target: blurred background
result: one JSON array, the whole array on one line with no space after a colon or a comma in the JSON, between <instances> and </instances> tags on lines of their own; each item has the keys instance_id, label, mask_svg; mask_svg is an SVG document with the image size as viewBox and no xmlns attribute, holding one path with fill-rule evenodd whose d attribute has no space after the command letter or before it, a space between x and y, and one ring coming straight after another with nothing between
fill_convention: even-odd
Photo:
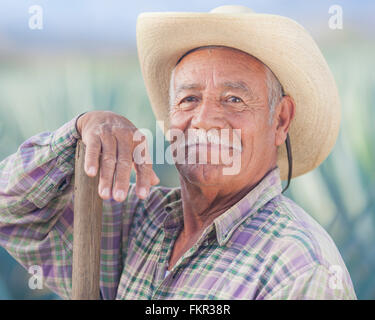
<instances>
[{"instance_id":1,"label":"blurred background","mask_svg":"<svg viewBox=\"0 0 375 320\"><path fill-rule=\"evenodd\" d=\"M126 116L139 128L148 128L155 134L155 120L150 108L137 59L135 34L136 20L139 13L146 11L208 11L223 4L239 4L248 6L257 12L285 15L297 21L306 28L317 42L328 62L336 79L342 101L343 118L338 142L330 156L317 170L293 180L287 195L292 198L316 219L333 238L349 270L359 299L375 299L375 293L375 115L375 18L375 3L371 1L285 1L270 0L226 1L204 0L174 1L68 0L52 1L0 0L0 161L16 151L22 142L33 135L45 131L53 131L78 114L90 110L111 110ZM30 276L4 249L0 248L0 299L59 299L47 289L33 291L27 286ZM177 175L173 165L154 165L162 185L173 186L178 185ZM43 11L43 29L31 29L29 23L33 13L28 10L34 5L39 5ZM328 12L332 5L338 5L342 8L343 28L333 29L329 27L329 20L337 11Z\"/></svg>"}]
</instances>

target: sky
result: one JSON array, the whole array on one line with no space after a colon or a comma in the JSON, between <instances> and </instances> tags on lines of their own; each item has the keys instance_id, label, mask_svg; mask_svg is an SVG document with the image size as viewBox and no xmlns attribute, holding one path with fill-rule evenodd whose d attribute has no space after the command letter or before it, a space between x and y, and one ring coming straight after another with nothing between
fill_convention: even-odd
<instances>
[{"instance_id":1,"label":"sky","mask_svg":"<svg viewBox=\"0 0 375 320\"><path fill-rule=\"evenodd\" d=\"M121 48L126 47L135 48L135 30L137 17L141 12L150 11L209 11L218 6L226 4L238 4L247 6L258 12L285 15L302 24L313 36L328 32L327 24L330 16L328 12L329 6L337 4L343 8L344 29L350 28L361 34L366 38L374 38L375 22L375 1L367 0L358 1L326 0L303 1L299 0L239 0L235 1L221 0L190 0L186 1L166 0L161 1L141 0L132 1L114 0L0 0L0 52L9 49L17 50L35 48L43 49L65 50L71 48ZM40 5L43 9L43 30L31 30L28 24L30 16L29 9L33 5Z\"/></svg>"}]
</instances>

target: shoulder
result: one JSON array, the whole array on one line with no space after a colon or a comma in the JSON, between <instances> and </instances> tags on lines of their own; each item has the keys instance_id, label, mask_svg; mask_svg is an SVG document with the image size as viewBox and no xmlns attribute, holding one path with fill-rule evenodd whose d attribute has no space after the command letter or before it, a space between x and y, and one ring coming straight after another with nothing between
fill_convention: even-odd
<instances>
[{"instance_id":1,"label":"shoulder","mask_svg":"<svg viewBox=\"0 0 375 320\"><path fill-rule=\"evenodd\" d=\"M275 292L279 288L295 288L296 282L300 288L306 288L311 281L319 282L320 289L329 291L329 280L331 276L339 275L346 292L352 292L346 296L355 297L350 276L336 246L331 238L321 225L292 200L282 195L278 195L258 210L254 216L249 218L243 228L243 233L252 230L251 240L246 244L247 250L255 250L252 243L256 243L256 252L262 262L260 269L259 277L262 287L259 292L260 296L266 297Z\"/></svg>"},{"instance_id":2,"label":"shoulder","mask_svg":"<svg viewBox=\"0 0 375 320\"><path fill-rule=\"evenodd\" d=\"M143 200L138 198L136 194L136 187L135 183L131 183L128 192L125 202L118 202L113 199L105 200L103 202L103 212L104 216L122 215L125 220L136 218L143 220L146 218L150 218L153 220L161 215L167 205L177 202L180 198L180 188L176 187L152 186L149 194L147 198Z\"/></svg>"},{"instance_id":3,"label":"shoulder","mask_svg":"<svg viewBox=\"0 0 375 320\"><path fill-rule=\"evenodd\" d=\"M159 224L163 221L165 214L165 210L164 210L167 206L180 201L181 197L180 187L175 187L155 186L151 187L150 192L147 198L143 200L138 198L136 194L136 188L135 184L131 184L129 190L127 199L125 202L125 206L124 211L135 215L135 218L139 220L142 223L147 220L153 223Z\"/></svg>"},{"instance_id":4,"label":"shoulder","mask_svg":"<svg viewBox=\"0 0 375 320\"><path fill-rule=\"evenodd\" d=\"M292 200L282 195L279 195L270 201L265 207L271 209L274 215L275 222L274 227L278 232L278 241L275 246L285 250L291 246L293 247L293 252L298 253L303 253L310 262L314 264L322 265L329 268L332 265L344 265L340 254L335 244L330 236L324 228L309 214Z\"/></svg>"}]
</instances>

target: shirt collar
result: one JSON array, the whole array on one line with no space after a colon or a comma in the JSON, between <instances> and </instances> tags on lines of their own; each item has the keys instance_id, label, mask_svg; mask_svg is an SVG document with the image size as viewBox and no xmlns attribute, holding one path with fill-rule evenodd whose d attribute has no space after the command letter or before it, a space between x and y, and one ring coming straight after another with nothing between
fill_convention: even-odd
<instances>
[{"instance_id":1,"label":"shirt collar","mask_svg":"<svg viewBox=\"0 0 375 320\"><path fill-rule=\"evenodd\" d=\"M235 230L248 218L253 215L256 211L264 206L268 202L275 197L280 194L282 189L280 175L280 169L277 167L272 170L247 194L238 202L214 220L216 231L217 240L220 246L222 246L226 244Z\"/></svg>"},{"instance_id":2,"label":"shirt collar","mask_svg":"<svg viewBox=\"0 0 375 320\"><path fill-rule=\"evenodd\" d=\"M214 222L216 233L216 238L220 246L222 246L226 244L235 230L248 218L253 215L256 211L264 206L268 202L275 197L280 194L282 189L280 175L280 171L278 167L276 167L266 174L262 180L247 194L243 198L222 214L214 220ZM170 214L164 222L164 227L171 228L175 228L183 224L182 201L179 188L179 199L169 203L166 207L166 211Z\"/></svg>"}]
</instances>

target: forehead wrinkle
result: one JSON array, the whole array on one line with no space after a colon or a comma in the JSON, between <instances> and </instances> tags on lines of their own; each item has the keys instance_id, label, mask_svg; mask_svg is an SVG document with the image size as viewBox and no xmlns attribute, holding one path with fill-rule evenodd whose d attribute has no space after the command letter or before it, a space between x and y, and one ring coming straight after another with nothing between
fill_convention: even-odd
<instances>
[{"instance_id":1,"label":"forehead wrinkle","mask_svg":"<svg viewBox=\"0 0 375 320\"><path fill-rule=\"evenodd\" d=\"M241 80L228 79L227 81L220 70L219 66L215 63L210 63L210 69L206 77L205 83L201 83L201 79L197 81L186 81L179 85L176 81L178 79L174 78L173 80L175 88L175 96L179 95L183 91L193 90L197 90L201 91L205 90L210 83L215 87L220 87L224 88L241 90L250 95L254 97L254 91L249 87L245 81ZM195 75L196 67L191 70L188 68L190 72L185 69L185 65L191 63L190 59L188 62L182 63L180 65L176 64L174 71L181 72L183 77L188 75L190 77L192 70ZM214 50L209 47L206 53L209 60L212 55ZM257 66L251 66L258 70L259 66L256 65ZM178 78L182 77L180 73ZM257 60L253 60L252 64ZM193 55L195 53L189 53ZM252 58L249 54L248 56Z\"/></svg>"},{"instance_id":2,"label":"forehead wrinkle","mask_svg":"<svg viewBox=\"0 0 375 320\"><path fill-rule=\"evenodd\" d=\"M241 90L249 94L253 95L253 91L249 88L245 82L240 80L241 81L226 81L223 83L218 85L224 88ZM184 83L180 85L179 85L176 90L176 94L178 94L186 90L202 90L205 88L202 84L194 83Z\"/></svg>"}]
</instances>

